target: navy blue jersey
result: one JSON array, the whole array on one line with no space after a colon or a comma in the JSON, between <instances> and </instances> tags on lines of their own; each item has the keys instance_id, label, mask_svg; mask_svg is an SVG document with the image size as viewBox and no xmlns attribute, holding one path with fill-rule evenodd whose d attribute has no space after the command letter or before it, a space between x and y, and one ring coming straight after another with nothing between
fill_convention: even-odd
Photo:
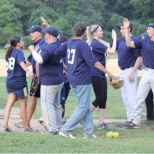
<instances>
[{"instance_id":1,"label":"navy blue jersey","mask_svg":"<svg viewBox=\"0 0 154 154\"><path fill-rule=\"evenodd\" d=\"M142 50L132 48L127 46L126 43L124 36L123 38L119 38L117 41L118 58L118 63L119 67L133 67L136 61L137 57L142 56L141 51ZM133 36L131 37L133 41L138 40L140 40L137 37ZM112 45L111 43L110 45Z\"/></svg>"},{"instance_id":2,"label":"navy blue jersey","mask_svg":"<svg viewBox=\"0 0 154 154\"><path fill-rule=\"evenodd\" d=\"M42 37L41 39L34 43L35 52L36 50L39 54L40 50L42 50L42 49L46 44L44 39ZM31 53L27 59L27 61L29 61L32 65L33 73L36 74L36 62L33 57Z\"/></svg>"},{"instance_id":3,"label":"navy blue jersey","mask_svg":"<svg viewBox=\"0 0 154 154\"><path fill-rule=\"evenodd\" d=\"M153 41L150 39L144 39L142 40L134 41L135 47L141 49L142 49L143 61L144 66L148 68L154 69L154 57L153 59L154 55L154 41Z\"/></svg>"},{"instance_id":4,"label":"navy blue jersey","mask_svg":"<svg viewBox=\"0 0 154 154\"><path fill-rule=\"evenodd\" d=\"M41 85L56 85L62 83L64 81L63 74L63 68L62 59L59 55L55 54L55 51L61 46L60 42L57 41L57 42L52 43L48 44L42 48L42 52L41 50L40 55L41 55L43 59L43 63L39 65L39 71L40 75Z\"/></svg>"},{"instance_id":5,"label":"navy blue jersey","mask_svg":"<svg viewBox=\"0 0 154 154\"><path fill-rule=\"evenodd\" d=\"M90 45L91 48L95 56L100 63L105 67L106 67L106 51L108 47L103 44L102 43L95 39L93 39ZM96 68L97 67L92 66L91 69L91 76L98 76L104 78L105 78L105 73Z\"/></svg>"},{"instance_id":6,"label":"navy blue jersey","mask_svg":"<svg viewBox=\"0 0 154 154\"><path fill-rule=\"evenodd\" d=\"M67 67L68 77L70 85L82 85L91 84L91 82L90 67L92 66L98 61L94 55L92 51L86 42L80 39L71 39L73 40L68 40L63 46L56 51L56 53L61 55L65 56L66 52L67 54L66 63Z\"/></svg>"},{"instance_id":7,"label":"navy blue jersey","mask_svg":"<svg viewBox=\"0 0 154 154\"><path fill-rule=\"evenodd\" d=\"M25 63L25 58L23 52L21 50L13 48L12 52L8 60L7 61L7 73L6 84L8 91L16 91L21 90L25 87L27 86L26 77L26 72L21 68L20 63L23 62Z\"/></svg>"}]
</instances>

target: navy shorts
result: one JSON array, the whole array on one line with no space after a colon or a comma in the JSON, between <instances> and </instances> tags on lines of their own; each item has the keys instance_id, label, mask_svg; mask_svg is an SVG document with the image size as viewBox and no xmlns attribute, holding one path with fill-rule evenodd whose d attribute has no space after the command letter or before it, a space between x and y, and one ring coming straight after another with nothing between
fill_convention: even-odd
<instances>
[{"instance_id":1,"label":"navy shorts","mask_svg":"<svg viewBox=\"0 0 154 154\"><path fill-rule=\"evenodd\" d=\"M8 95L9 93L13 93L18 97L16 98L22 99L28 96L28 89L29 88L25 87L21 90L16 91L12 91L8 90Z\"/></svg>"}]
</instances>

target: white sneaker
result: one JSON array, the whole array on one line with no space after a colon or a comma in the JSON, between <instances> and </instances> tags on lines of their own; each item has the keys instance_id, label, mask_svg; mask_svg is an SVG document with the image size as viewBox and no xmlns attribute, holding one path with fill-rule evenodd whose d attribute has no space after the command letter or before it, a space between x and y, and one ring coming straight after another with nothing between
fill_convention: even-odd
<instances>
[{"instance_id":1,"label":"white sneaker","mask_svg":"<svg viewBox=\"0 0 154 154\"><path fill-rule=\"evenodd\" d=\"M83 137L84 139L89 138L96 138L98 137L94 134L90 135L84 135Z\"/></svg>"},{"instance_id":2,"label":"white sneaker","mask_svg":"<svg viewBox=\"0 0 154 154\"><path fill-rule=\"evenodd\" d=\"M74 138L75 140L76 136L75 138L71 133L67 132L63 132L61 131L60 130L59 135L67 138Z\"/></svg>"},{"instance_id":3,"label":"white sneaker","mask_svg":"<svg viewBox=\"0 0 154 154\"><path fill-rule=\"evenodd\" d=\"M42 117L39 119L38 120L40 124L41 122L41 125L44 121Z\"/></svg>"}]
</instances>

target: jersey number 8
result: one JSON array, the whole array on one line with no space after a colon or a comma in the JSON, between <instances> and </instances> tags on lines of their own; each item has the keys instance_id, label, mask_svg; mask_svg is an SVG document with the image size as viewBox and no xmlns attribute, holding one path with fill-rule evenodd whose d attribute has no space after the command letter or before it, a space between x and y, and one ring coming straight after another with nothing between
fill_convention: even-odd
<instances>
[{"instance_id":1,"label":"jersey number 8","mask_svg":"<svg viewBox=\"0 0 154 154\"><path fill-rule=\"evenodd\" d=\"M6 65L7 71L8 69L13 70L14 68L15 62L15 58L11 57L12 58L9 58L7 63Z\"/></svg>"}]
</instances>

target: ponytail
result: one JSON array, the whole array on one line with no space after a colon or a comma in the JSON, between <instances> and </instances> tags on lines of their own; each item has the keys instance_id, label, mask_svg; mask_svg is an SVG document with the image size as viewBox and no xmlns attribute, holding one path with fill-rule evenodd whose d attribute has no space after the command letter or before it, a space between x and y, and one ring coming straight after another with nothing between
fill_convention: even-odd
<instances>
[{"instance_id":1,"label":"ponytail","mask_svg":"<svg viewBox=\"0 0 154 154\"><path fill-rule=\"evenodd\" d=\"M89 44L87 45L90 45L92 41L92 34L90 32L90 27L87 27L86 33L87 39L87 41L85 41Z\"/></svg>"},{"instance_id":2,"label":"ponytail","mask_svg":"<svg viewBox=\"0 0 154 154\"><path fill-rule=\"evenodd\" d=\"M9 44L10 42L10 47L8 48L6 52L5 59L7 61L11 54L13 49L17 46L17 43L19 43L21 39L21 36L15 35L17 36L14 36L10 39Z\"/></svg>"}]
</instances>

